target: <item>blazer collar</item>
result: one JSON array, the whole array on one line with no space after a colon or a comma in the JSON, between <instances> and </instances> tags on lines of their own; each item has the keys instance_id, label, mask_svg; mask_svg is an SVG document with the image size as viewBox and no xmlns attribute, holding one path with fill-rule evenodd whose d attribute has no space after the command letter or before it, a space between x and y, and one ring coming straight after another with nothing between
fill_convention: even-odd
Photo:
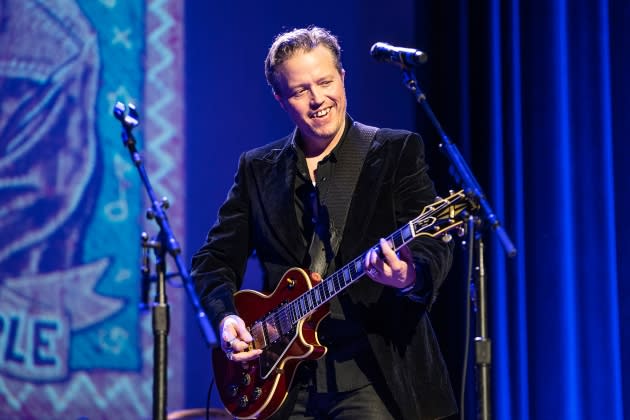
<instances>
[{"instance_id":1,"label":"blazer collar","mask_svg":"<svg viewBox=\"0 0 630 420\"><path fill-rule=\"evenodd\" d=\"M262 210L267 218L271 233L284 248L287 254L293 258L293 265L302 265L306 247L299 231L295 210L294 195L294 181L296 170L296 164L297 154L292 145L296 135L296 129L287 137L281 149L271 149L267 154L260 158L256 159L252 162L258 193L265 198L261 202Z\"/></svg>"}]
</instances>

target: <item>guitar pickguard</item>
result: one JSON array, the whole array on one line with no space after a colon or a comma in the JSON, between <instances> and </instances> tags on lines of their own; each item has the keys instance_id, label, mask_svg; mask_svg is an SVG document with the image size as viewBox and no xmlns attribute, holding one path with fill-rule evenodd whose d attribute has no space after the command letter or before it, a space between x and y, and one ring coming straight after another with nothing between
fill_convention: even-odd
<instances>
[{"instance_id":1,"label":"guitar pickguard","mask_svg":"<svg viewBox=\"0 0 630 420\"><path fill-rule=\"evenodd\" d=\"M287 352L291 345L295 340L297 336L297 330L295 325L289 332L283 335L278 335L276 340L268 343L259 358L260 366L260 374L263 379L267 379Z\"/></svg>"}]
</instances>

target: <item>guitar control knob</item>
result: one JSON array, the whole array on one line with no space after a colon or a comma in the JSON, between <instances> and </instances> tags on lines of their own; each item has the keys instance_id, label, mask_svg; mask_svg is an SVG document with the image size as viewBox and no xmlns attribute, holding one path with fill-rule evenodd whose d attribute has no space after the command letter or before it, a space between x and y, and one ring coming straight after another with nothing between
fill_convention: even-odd
<instances>
[{"instance_id":1,"label":"guitar control knob","mask_svg":"<svg viewBox=\"0 0 630 420\"><path fill-rule=\"evenodd\" d=\"M249 402L248 397L244 395L239 398L239 407L242 408L246 408Z\"/></svg>"},{"instance_id":2,"label":"guitar control knob","mask_svg":"<svg viewBox=\"0 0 630 420\"><path fill-rule=\"evenodd\" d=\"M237 385L230 385L228 389L229 389L229 395L232 397L236 397L238 393L238 389L239 389Z\"/></svg>"},{"instance_id":3,"label":"guitar control knob","mask_svg":"<svg viewBox=\"0 0 630 420\"><path fill-rule=\"evenodd\" d=\"M254 401L259 399L262 394L262 389L259 387L255 387L252 394L252 397Z\"/></svg>"},{"instance_id":4,"label":"guitar control knob","mask_svg":"<svg viewBox=\"0 0 630 420\"><path fill-rule=\"evenodd\" d=\"M245 373L246 374L243 374L241 382L242 382L242 385L247 386L251 384L251 377L249 374Z\"/></svg>"}]
</instances>

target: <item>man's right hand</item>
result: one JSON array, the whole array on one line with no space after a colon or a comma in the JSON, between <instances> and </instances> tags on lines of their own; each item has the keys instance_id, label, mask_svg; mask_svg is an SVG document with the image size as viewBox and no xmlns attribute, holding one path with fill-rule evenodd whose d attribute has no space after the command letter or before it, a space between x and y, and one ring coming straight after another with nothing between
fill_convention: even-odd
<instances>
[{"instance_id":1,"label":"man's right hand","mask_svg":"<svg viewBox=\"0 0 630 420\"><path fill-rule=\"evenodd\" d=\"M263 351L259 349L251 349L250 346L253 339L246 327L244 321L236 315L228 315L219 323L219 329L222 340L222 348L229 360L236 362L245 362L257 358Z\"/></svg>"}]
</instances>

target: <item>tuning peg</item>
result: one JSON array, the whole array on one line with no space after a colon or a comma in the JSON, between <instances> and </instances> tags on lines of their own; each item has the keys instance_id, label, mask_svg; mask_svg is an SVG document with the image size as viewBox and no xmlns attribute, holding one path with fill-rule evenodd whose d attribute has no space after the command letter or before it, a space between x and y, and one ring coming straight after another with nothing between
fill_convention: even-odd
<instances>
[{"instance_id":1,"label":"tuning peg","mask_svg":"<svg viewBox=\"0 0 630 420\"><path fill-rule=\"evenodd\" d=\"M443 237L441 238L443 242L448 243L452 240L452 236L448 233L445 234L441 236Z\"/></svg>"}]
</instances>

